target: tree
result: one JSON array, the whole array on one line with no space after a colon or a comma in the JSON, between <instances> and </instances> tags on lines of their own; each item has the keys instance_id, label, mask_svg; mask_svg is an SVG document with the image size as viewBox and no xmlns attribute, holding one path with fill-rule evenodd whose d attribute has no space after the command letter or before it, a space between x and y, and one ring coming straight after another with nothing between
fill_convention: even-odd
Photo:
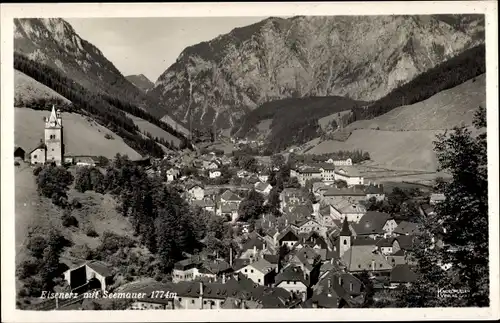
<instances>
[{"instance_id":1,"label":"tree","mask_svg":"<svg viewBox=\"0 0 500 323\"><path fill-rule=\"evenodd\" d=\"M465 128L456 127L451 134L438 135L434 145L441 170L447 170L452 176L451 181L439 184L446 199L435 207L435 215L429 215L423 219L422 227L424 232L422 242L415 251L415 257L418 263L417 272L420 278L411 288L402 291L402 299L412 306L470 306L484 307L489 305L488 231L488 189L487 166L486 133L484 132L475 137ZM440 298L436 296L436 287L447 289L460 289L469 291L464 297L454 298ZM478 128L483 128L486 124L485 113L479 110L473 124ZM439 248L431 242L440 236L444 246L452 246L456 250L452 253L448 247ZM438 264L452 264L451 269L445 272ZM430 291L434 291L432 296Z\"/></svg>"},{"instance_id":2,"label":"tree","mask_svg":"<svg viewBox=\"0 0 500 323\"><path fill-rule=\"evenodd\" d=\"M51 198L55 201L62 197L67 197L66 191L67 192L74 179L73 175L62 166L57 167L50 165L44 167L39 173L36 179L37 184L37 188L40 195Z\"/></svg>"},{"instance_id":3,"label":"tree","mask_svg":"<svg viewBox=\"0 0 500 323\"><path fill-rule=\"evenodd\" d=\"M249 192L247 197L240 203L239 210L239 214L242 221L247 221L251 219L257 220L262 214L264 210L264 203L265 199L262 195L254 190Z\"/></svg>"},{"instance_id":4,"label":"tree","mask_svg":"<svg viewBox=\"0 0 500 323\"><path fill-rule=\"evenodd\" d=\"M359 280L363 283L363 289L364 297L362 307L364 308L368 308L372 307L374 301L373 299L374 293L375 295L373 283L370 278L368 272L364 269L358 276Z\"/></svg>"},{"instance_id":5,"label":"tree","mask_svg":"<svg viewBox=\"0 0 500 323\"><path fill-rule=\"evenodd\" d=\"M274 154L276 155L271 156L271 164L272 168L278 167L276 168L280 169L285 163L285 159L283 155L279 154Z\"/></svg>"},{"instance_id":6,"label":"tree","mask_svg":"<svg viewBox=\"0 0 500 323\"><path fill-rule=\"evenodd\" d=\"M268 198L268 204L267 204L271 212L276 213L276 211L280 209L280 195L278 191L277 187L273 187L270 192Z\"/></svg>"},{"instance_id":7,"label":"tree","mask_svg":"<svg viewBox=\"0 0 500 323\"><path fill-rule=\"evenodd\" d=\"M75 189L80 192L84 192L88 190L92 190L92 184L90 176L90 168L88 167L79 167L76 173L75 184Z\"/></svg>"}]
</instances>

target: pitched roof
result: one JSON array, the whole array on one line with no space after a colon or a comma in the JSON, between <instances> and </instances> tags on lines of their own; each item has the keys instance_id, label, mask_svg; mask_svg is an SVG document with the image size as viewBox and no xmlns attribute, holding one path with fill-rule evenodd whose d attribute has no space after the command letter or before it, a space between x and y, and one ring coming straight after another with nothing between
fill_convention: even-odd
<instances>
[{"instance_id":1,"label":"pitched roof","mask_svg":"<svg viewBox=\"0 0 500 323\"><path fill-rule=\"evenodd\" d=\"M297 172L304 174L302 173L319 173L323 172L318 168L314 167L306 167L301 169Z\"/></svg>"},{"instance_id":2,"label":"pitched roof","mask_svg":"<svg viewBox=\"0 0 500 323\"><path fill-rule=\"evenodd\" d=\"M31 150L28 154L30 154L36 150L40 148L43 149L45 149L46 151L47 147L45 144L46 143L40 142L36 147Z\"/></svg>"},{"instance_id":3,"label":"pitched roof","mask_svg":"<svg viewBox=\"0 0 500 323\"><path fill-rule=\"evenodd\" d=\"M270 185L269 183L257 182L255 185L256 190L263 191L265 191Z\"/></svg>"},{"instance_id":4,"label":"pitched roof","mask_svg":"<svg viewBox=\"0 0 500 323\"><path fill-rule=\"evenodd\" d=\"M275 281L276 286L278 286L281 282L286 281L291 281L302 282L305 286L309 286L309 280L305 278L305 274L300 267L294 266L288 266L276 276Z\"/></svg>"},{"instance_id":5,"label":"pitched roof","mask_svg":"<svg viewBox=\"0 0 500 323\"><path fill-rule=\"evenodd\" d=\"M417 275L411 269L407 264L401 264L394 266L394 267L391 272L390 277L390 281L394 283L409 283L413 282L417 279Z\"/></svg>"},{"instance_id":6,"label":"pitched roof","mask_svg":"<svg viewBox=\"0 0 500 323\"><path fill-rule=\"evenodd\" d=\"M362 245L360 246L353 246L343 254L342 258L342 262L346 265L349 271L353 271L372 270L372 261L375 270L388 270L393 268L387 261L384 256L375 250L374 246L366 245Z\"/></svg>"},{"instance_id":7,"label":"pitched roof","mask_svg":"<svg viewBox=\"0 0 500 323\"><path fill-rule=\"evenodd\" d=\"M345 217L342 226L342 228L339 235L342 236L351 236L352 234L350 230L348 220L347 222L347 217Z\"/></svg>"},{"instance_id":8,"label":"pitched roof","mask_svg":"<svg viewBox=\"0 0 500 323\"><path fill-rule=\"evenodd\" d=\"M361 214L366 212L366 207L360 203L350 198L348 198L336 196L333 201L330 201L330 205L340 213L343 214Z\"/></svg>"},{"instance_id":9,"label":"pitched roof","mask_svg":"<svg viewBox=\"0 0 500 323\"><path fill-rule=\"evenodd\" d=\"M337 173L341 174L345 176L352 177L356 177L361 176L361 174L359 170L356 167L352 166L339 166L335 169L335 173Z\"/></svg>"},{"instance_id":10,"label":"pitched roof","mask_svg":"<svg viewBox=\"0 0 500 323\"><path fill-rule=\"evenodd\" d=\"M330 188L323 192L323 196L365 196L367 193L363 190L352 188L345 188L341 189L334 187L330 187Z\"/></svg>"},{"instance_id":11,"label":"pitched roof","mask_svg":"<svg viewBox=\"0 0 500 323\"><path fill-rule=\"evenodd\" d=\"M294 240L298 241L298 236L293 229L289 226L286 229L281 232L280 233L277 238L277 242L278 241L282 240L285 236L290 235L294 238Z\"/></svg>"},{"instance_id":12,"label":"pitched roof","mask_svg":"<svg viewBox=\"0 0 500 323\"><path fill-rule=\"evenodd\" d=\"M265 242L263 240L256 237L254 237L250 239L243 244L242 249L244 251L256 248L258 250L263 250L265 246Z\"/></svg>"},{"instance_id":13,"label":"pitched roof","mask_svg":"<svg viewBox=\"0 0 500 323\"><path fill-rule=\"evenodd\" d=\"M407 235L409 236L404 235L406 236L399 236L393 239L395 240L392 241L398 241L398 243L401 249L408 250L412 250L415 244L416 237L415 236Z\"/></svg>"},{"instance_id":14,"label":"pitched roof","mask_svg":"<svg viewBox=\"0 0 500 323\"><path fill-rule=\"evenodd\" d=\"M225 203L221 204L221 212L224 213L228 213L237 212L239 208L239 206L237 203L233 203L231 202L229 203Z\"/></svg>"},{"instance_id":15,"label":"pitched roof","mask_svg":"<svg viewBox=\"0 0 500 323\"><path fill-rule=\"evenodd\" d=\"M389 214L375 211L368 211L362 217L358 223L353 225L354 230L357 235L372 234L380 234L384 233L383 228L385 224L392 217Z\"/></svg>"},{"instance_id":16,"label":"pitched roof","mask_svg":"<svg viewBox=\"0 0 500 323\"><path fill-rule=\"evenodd\" d=\"M266 274L274 270L277 266L277 264L273 264L263 258L260 258L259 260L249 264L248 266L250 266L254 268L260 272L264 274Z\"/></svg>"},{"instance_id":17,"label":"pitched roof","mask_svg":"<svg viewBox=\"0 0 500 323\"><path fill-rule=\"evenodd\" d=\"M230 190L226 190L221 196L221 199L223 199L227 201L241 201L242 199Z\"/></svg>"},{"instance_id":18,"label":"pitched roof","mask_svg":"<svg viewBox=\"0 0 500 323\"><path fill-rule=\"evenodd\" d=\"M112 276L112 272L111 271L107 265L100 261L92 260L94 261L87 262L86 265L93 270L99 274L105 277L109 277Z\"/></svg>"},{"instance_id":19,"label":"pitched roof","mask_svg":"<svg viewBox=\"0 0 500 323\"><path fill-rule=\"evenodd\" d=\"M412 234L416 234L420 233L419 226L418 228L419 224L417 223L409 222L405 221L401 221L394 231L394 233L405 235Z\"/></svg>"},{"instance_id":20,"label":"pitched roof","mask_svg":"<svg viewBox=\"0 0 500 323\"><path fill-rule=\"evenodd\" d=\"M364 190L366 194L382 194L384 193L384 189L382 184L378 184L380 185L367 185Z\"/></svg>"}]
</instances>

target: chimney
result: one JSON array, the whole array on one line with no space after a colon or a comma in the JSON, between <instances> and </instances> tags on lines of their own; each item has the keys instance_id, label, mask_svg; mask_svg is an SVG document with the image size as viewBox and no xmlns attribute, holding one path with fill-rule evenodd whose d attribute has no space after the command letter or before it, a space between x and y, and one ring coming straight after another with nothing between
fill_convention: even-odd
<instances>
[{"instance_id":1,"label":"chimney","mask_svg":"<svg viewBox=\"0 0 500 323\"><path fill-rule=\"evenodd\" d=\"M200 298L199 296L200 304L200 309L203 309L203 282L201 282L199 283L200 287Z\"/></svg>"},{"instance_id":2,"label":"chimney","mask_svg":"<svg viewBox=\"0 0 500 323\"><path fill-rule=\"evenodd\" d=\"M342 285L342 278L339 274L339 278L338 276L339 280L339 285Z\"/></svg>"},{"instance_id":3,"label":"chimney","mask_svg":"<svg viewBox=\"0 0 500 323\"><path fill-rule=\"evenodd\" d=\"M372 260L372 265L371 263L372 269L372 271L375 271L375 262L376 261Z\"/></svg>"},{"instance_id":4,"label":"chimney","mask_svg":"<svg viewBox=\"0 0 500 323\"><path fill-rule=\"evenodd\" d=\"M333 266L333 260L334 262L333 256L330 261L330 262Z\"/></svg>"},{"instance_id":5,"label":"chimney","mask_svg":"<svg viewBox=\"0 0 500 323\"><path fill-rule=\"evenodd\" d=\"M222 278L222 283L225 284L226 282L226 278L225 273L223 273Z\"/></svg>"},{"instance_id":6,"label":"chimney","mask_svg":"<svg viewBox=\"0 0 500 323\"><path fill-rule=\"evenodd\" d=\"M328 281L328 288L330 289L332 286L331 278L329 278Z\"/></svg>"},{"instance_id":7,"label":"chimney","mask_svg":"<svg viewBox=\"0 0 500 323\"><path fill-rule=\"evenodd\" d=\"M253 257L255 258L256 257L257 249L255 245L253 248Z\"/></svg>"}]
</instances>

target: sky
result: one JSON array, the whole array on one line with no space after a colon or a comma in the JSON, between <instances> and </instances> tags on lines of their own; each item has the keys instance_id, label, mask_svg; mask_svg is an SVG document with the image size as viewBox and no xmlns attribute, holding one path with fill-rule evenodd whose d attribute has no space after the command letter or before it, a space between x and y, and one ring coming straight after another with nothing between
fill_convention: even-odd
<instances>
[{"instance_id":1,"label":"sky","mask_svg":"<svg viewBox=\"0 0 500 323\"><path fill-rule=\"evenodd\" d=\"M187 47L201 42L210 40L222 34L229 33L232 29L252 24L267 18L268 17L200 17L188 18L170 17L150 18L65 18L80 36L101 50L104 55L126 76L133 74L143 74L153 82L171 65L175 62L180 53Z\"/></svg>"}]
</instances>

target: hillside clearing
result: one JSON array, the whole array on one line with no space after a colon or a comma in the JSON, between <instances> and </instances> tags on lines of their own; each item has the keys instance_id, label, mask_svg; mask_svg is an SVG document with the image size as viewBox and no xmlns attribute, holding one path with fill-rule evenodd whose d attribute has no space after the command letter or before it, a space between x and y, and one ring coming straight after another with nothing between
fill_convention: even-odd
<instances>
[{"instance_id":1,"label":"hillside clearing","mask_svg":"<svg viewBox=\"0 0 500 323\"><path fill-rule=\"evenodd\" d=\"M486 82L485 73L479 76L450 89L442 91L438 93L426 100L407 106L403 106L399 107L371 120L363 120L354 122L345 128L352 130L357 129L403 130L437 130L450 129L463 123L466 127L472 125L473 116L478 107L486 105Z\"/></svg>"},{"instance_id":2,"label":"hillside clearing","mask_svg":"<svg viewBox=\"0 0 500 323\"><path fill-rule=\"evenodd\" d=\"M63 112L62 114L64 129L65 154L70 155L81 155L104 156L108 158L112 158L118 153L124 155L128 155L130 159L140 159L141 155L128 146L121 138L106 128L100 125L90 118L74 113L67 113ZM15 108L15 144L22 147L27 153L39 144L44 134L44 126L43 117L47 117L50 113L46 111L40 111L27 108ZM103 136L107 134L111 135L114 139L107 139Z\"/></svg>"},{"instance_id":3,"label":"hillside clearing","mask_svg":"<svg viewBox=\"0 0 500 323\"><path fill-rule=\"evenodd\" d=\"M22 102L28 102L33 101L39 99L50 99L55 98L63 100L66 103L70 103L70 101L61 95L50 88L42 84L18 70L14 70L14 101L16 106L22 105Z\"/></svg>"}]
</instances>

